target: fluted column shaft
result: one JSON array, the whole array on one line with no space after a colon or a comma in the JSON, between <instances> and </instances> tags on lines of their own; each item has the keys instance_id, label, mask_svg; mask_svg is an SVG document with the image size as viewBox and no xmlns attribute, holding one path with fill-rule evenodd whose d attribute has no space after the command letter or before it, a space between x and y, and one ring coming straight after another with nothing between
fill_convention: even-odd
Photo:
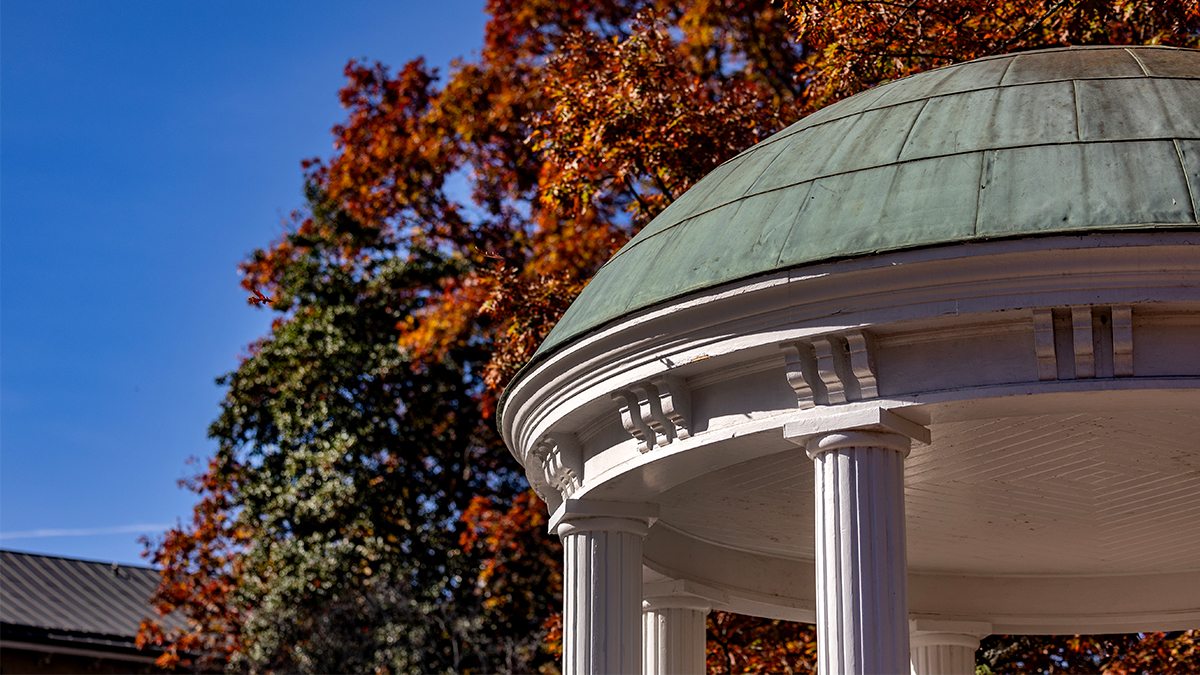
<instances>
[{"instance_id":1,"label":"fluted column shaft","mask_svg":"<svg viewBox=\"0 0 1200 675\"><path fill-rule=\"evenodd\" d=\"M911 636L912 675L972 675L975 671L975 655L981 641L977 635L945 632L922 632L914 631Z\"/></svg>"},{"instance_id":2,"label":"fluted column shaft","mask_svg":"<svg viewBox=\"0 0 1200 675\"><path fill-rule=\"evenodd\" d=\"M568 517L556 527L564 547L563 675L635 674L640 672L642 653L642 556L643 540L649 529L645 518L598 517Z\"/></svg>"},{"instance_id":3,"label":"fluted column shaft","mask_svg":"<svg viewBox=\"0 0 1200 675\"><path fill-rule=\"evenodd\" d=\"M706 617L711 607L701 598L690 596L661 596L646 598L643 602L643 637L644 651L642 671L645 675L703 675L706 671Z\"/></svg>"},{"instance_id":4,"label":"fluted column shaft","mask_svg":"<svg viewBox=\"0 0 1200 675\"><path fill-rule=\"evenodd\" d=\"M909 451L911 439L895 433L855 430L826 434L808 440L806 447L815 464L816 511L816 569L818 653L821 672L843 674L904 673L910 669L906 582L907 577L903 480L903 462Z\"/></svg>"}]
</instances>

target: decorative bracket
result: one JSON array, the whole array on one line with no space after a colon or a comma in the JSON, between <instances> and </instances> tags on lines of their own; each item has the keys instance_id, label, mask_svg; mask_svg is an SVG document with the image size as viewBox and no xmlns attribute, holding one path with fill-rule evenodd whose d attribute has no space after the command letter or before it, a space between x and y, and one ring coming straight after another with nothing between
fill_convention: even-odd
<instances>
[{"instance_id":1,"label":"decorative bracket","mask_svg":"<svg viewBox=\"0 0 1200 675\"><path fill-rule=\"evenodd\" d=\"M1129 377L1134 375L1134 358L1132 307L1128 305L1115 306L1075 306L1067 308L1037 308L1032 311L1034 350L1039 381L1064 380L1103 377Z\"/></svg>"},{"instance_id":2,"label":"decorative bracket","mask_svg":"<svg viewBox=\"0 0 1200 675\"><path fill-rule=\"evenodd\" d=\"M800 409L823 405L833 405L878 397L878 388L874 365L873 342L869 335L860 329L843 333L820 336L785 345L785 375L796 396Z\"/></svg>"},{"instance_id":3,"label":"decorative bracket","mask_svg":"<svg viewBox=\"0 0 1200 675\"><path fill-rule=\"evenodd\" d=\"M1050 309L1033 309L1034 335L1034 344L1039 380L1053 380L1057 378L1057 364L1055 352L1055 337L1052 313Z\"/></svg>"},{"instance_id":4,"label":"decorative bracket","mask_svg":"<svg viewBox=\"0 0 1200 675\"><path fill-rule=\"evenodd\" d=\"M677 439L685 439L691 436L690 392L681 378L670 376L661 376L613 393L612 398L619 403L619 412L624 428L638 443L639 452L647 452L654 448L667 445Z\"/></svg>"},{"instance_id":5,"label":"decorative bracket","mask_svg":"<svg viewBox=\"0 0 1200 675\"><path fill-rule=\"evenodd\" d=\"M1129 377L1134 375L1133 354L1133 333L1132 310L1131 306L1112 306L1111 311L1111 321L1113 356L1113 377Z\"/></svg>"},{"instance_id":6,"label":"decorative bracket","mask_svg":"<svg viewBox=\"0 0 1200 675\"><path fill-rule=\"evenodd\" d=\"M531 485L539 496L549 504L570 498L581 486L583 478L583 461L582 450L574 434L561 432L550 432L543 436L535 445L526 463L526 472ZM557 493L551 495L551 490Z\"/></svg>"}]
</instances>

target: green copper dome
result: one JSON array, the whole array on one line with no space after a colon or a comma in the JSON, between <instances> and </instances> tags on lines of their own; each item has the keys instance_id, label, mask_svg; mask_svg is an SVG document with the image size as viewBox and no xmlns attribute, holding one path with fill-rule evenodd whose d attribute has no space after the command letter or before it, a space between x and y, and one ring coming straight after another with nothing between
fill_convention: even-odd
<instances>
[{"instance_id":1,"label":"green copper dome","mask_svg":"<svg viewBox=\"0 0 1200 675\"><path fill-rule=\"evenodd\" d=\"M923 73L871 89L814 113L719 166L667 208L603 266L541 346L540 356L622 316L689 293L752 276L816 262L908 248L1029 235L1156 228L1196 228L1200 198L1200 51L1150 47L1098 47L1047 50L986 58Z\"/></svg>"}]
</instances>

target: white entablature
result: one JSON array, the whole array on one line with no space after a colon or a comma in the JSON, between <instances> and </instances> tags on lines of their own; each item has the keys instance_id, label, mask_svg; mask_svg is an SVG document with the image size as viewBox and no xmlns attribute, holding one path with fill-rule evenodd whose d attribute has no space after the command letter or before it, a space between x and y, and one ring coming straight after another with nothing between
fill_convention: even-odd
<instances>
[{"instance_id":1,"label":"white entablature","mask_svg":"<svg viewBox=\"0 0 1200 675\"><path fill-rule=\"evenodd\" d=\"M988 621L1007 633L1173 629L1200 624L1200 575L1194 553L1200 546L1200 454L1188 453L1200 429L1200 266L1195 233L1153 233L1023 240L890 254L837 264L836 276L819 267L714 290L616 324L536 365L510 393L504 426L510 443L526 450L528 476L554 510L564 498L662 504L662 516L646 540L646 567L672 576L695 579L725 593L714 607L812 622L814 611L813 565L811 465L797 442L839 429L886 429L916 440L908 465L910 610L923 617ZM1006 572L995 529L983 527L1003 510L993 499L1026 482L1022 524L994 523L1008 538L1003 544L1022 579ZM1128 436L1150 432L1172 439L1156 455L1128 448ZM964 575L990 600L986 612L960 603ZM1105 595L1092 609L1066 609L1061 600L1077 592ZM1110 495L1128 500L1130 515L1092 510ZM1159 493L1176 498L1169 510L1149 512L1144 502ZM1138 535L1121 543L1104 531L1127 526L1138 521ZM985 448L963 445L980 426L989 430ZM1095 534L1095 543L1070 550L1070 543ZM1077 556L1080 573L1058 578ZM1169 605L1153 612L1150 597Z\"/></svg>"}]
</instances>

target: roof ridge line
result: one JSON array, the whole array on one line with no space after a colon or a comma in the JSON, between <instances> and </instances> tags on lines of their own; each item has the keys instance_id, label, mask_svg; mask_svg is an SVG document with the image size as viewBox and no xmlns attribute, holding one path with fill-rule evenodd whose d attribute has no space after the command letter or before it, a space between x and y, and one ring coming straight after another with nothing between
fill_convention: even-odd
<instances>
[{"instance_id":1,"label":"roof ridge line","mask_svg":"<svg viewBox=\"0 0 1200 675\"><path fill-rule=\"evenodd\" d=\"M160 570L156 566L137 563L128 563L111 560L105 560L93 558L83 558L57 554L44 553L4 548L0 548L0 554L11 554L23 556L57 559L67 561L109 566L116 565L125 568L145 569L157 572Z\"/></svg>"}]
</instances>

